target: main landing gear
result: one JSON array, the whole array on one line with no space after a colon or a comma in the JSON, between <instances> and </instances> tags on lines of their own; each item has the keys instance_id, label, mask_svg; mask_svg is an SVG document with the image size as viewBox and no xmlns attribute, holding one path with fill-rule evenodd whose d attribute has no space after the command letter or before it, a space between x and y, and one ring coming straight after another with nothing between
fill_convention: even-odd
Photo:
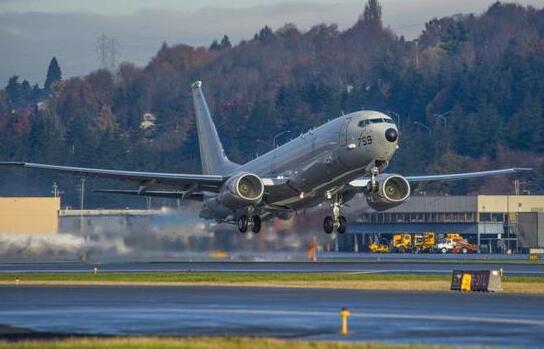
<instances>
[{"instance_id":1,"label":"main landing gear","mask_svg":"<svg viewBox=\"0 0 544 349\"><path fill-rule=\"evenodd\" d=\"M326 234L332 234L335 230L340 234L344 234L347 230L347 221L345 217L340 215L340 209L342 204L340 195L336 195L333 201L329 201L332 208L333 216L326 216L323 223L323 229Z\"/></svg>"},{"instance_id":2,"label":"main landing gear","mask_svg":"<svg viewBox=\"0 0 544 349\"><path fill-rule=\"evenodd\" d=\"M262 221L260 217L258 215L250 216L243 215L243 216L238 219L238 228L241 233L245 233L249 231L250 230L255 234L259 233L261 231L262 225Z\"/></svg>"},{"instance_id":3,"label":"main landing gear","mask_svg":"<svg viewBox=\"0 0 544 349\"><path fill-rule=\"evenodd\" d=\"M347 230L347 221L345 217L340 214L341 207L343 203L342 200L342 196L338 194L333 195L327 195L328 202L331 206L332 210L332 216L325 217L323 224L324 233L331 234L335 231L340 234L344 234ZM376 178L379 174L379 168L375 165L370 171L371 177L367 188L368 192L374 192L378 191L378 182Z\"/></svg>"}]
</instances>

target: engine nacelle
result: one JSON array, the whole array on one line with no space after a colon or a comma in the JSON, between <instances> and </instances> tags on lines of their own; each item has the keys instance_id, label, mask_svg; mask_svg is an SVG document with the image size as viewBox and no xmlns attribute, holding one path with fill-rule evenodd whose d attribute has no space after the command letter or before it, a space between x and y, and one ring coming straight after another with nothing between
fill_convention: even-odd
<instances>
[{"instance_id":1,"label":"engine nacelle","mask_svg":"<svg viewBox=\"0 0 544 349\"><path fill-rule=\"evenodd\" d=\"M259 204L263 198L264 190L264 185L260 177L254 174L248 173L240 173L230 178L225 184L217 198L217 200L221 205L230 209L234 209Z\"/></svg>"},{"instance_id":2,"label":"engine nacelle","mask_svg":"<svg viewBox=\"0 0 544 349\"><path fill-rule=\"evenodd\" d=\"M367 193L367 201L370 207L378 211L384 211L397 206L405 202L410 197L411 191L409 182L402 176L394 174L383 174L376 177L376 181L379 183L376 191Z\"/></svg>"}]
</instances>

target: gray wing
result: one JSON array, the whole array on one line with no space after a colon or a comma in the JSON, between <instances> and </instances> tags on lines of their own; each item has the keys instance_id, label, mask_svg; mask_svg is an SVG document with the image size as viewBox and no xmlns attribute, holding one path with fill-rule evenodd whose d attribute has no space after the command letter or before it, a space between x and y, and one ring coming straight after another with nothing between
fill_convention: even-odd
<instances>
[{"instance_id":1,"label":"gray wing","mask_svg":"<svg viewBox=\"0 0 544 349\"><path fill-rule=\"evenodd\" d=\"M201 201L205 198L205 194L202 192L176 191L158 191L148 190L142 193L136 190L128 190L106 189L96 189L92 191L96 193L109 194L129 195L138 196L157 197L177 199L187 200L194 201Z\"/></svg>"},{"instance_id":2,"label":"gray wing","mask_svg":"<svg viewBox=\"0 0 544 349\"><path fill-rule=\"evenodd\" d=\"M406 176L405 178L411 183L429 182L438 181L450 181L467 179L485 177L490 176L503 175L516 174L533 171L531 168L508 168L510 169L491 170L487 171L473 172L450 174L428 175L416 176ZM350 187L357 188L365 188L370 180L370 177L363 177L355 180L349 183Z\"/></svg>"},{"instance_id":3,"label":"gray wing","mask_svg":"<svg viewBox=\"0 0 544 349\"><path fill-rule=\"evenodd\" d=\"M484 177L490 176L515 174L532 171L532 168L511 168L507 169L493 170L488 171L472 172L452 174L427 175L419 176L407 176L406 179L410 182L421 182L444 181L450 181Z\"/></svg>"},{"instance_id":4,"label":"gray wing","mask_svg":"<svg viewBox=\"0 0 544 349\"><path fill-rule=\"evenodd\" d=\"M78 176L109 179L132 182L140 185L140 194L153 185L163 185L186 189L190 187L193 192L197 186L199 190L217 192L227 178L222 176L214 175L184 174L145 172L87 168L41 164L21 162L0 162L0 167L18 167L36 169Z\"/></svg>"}]
</instances>

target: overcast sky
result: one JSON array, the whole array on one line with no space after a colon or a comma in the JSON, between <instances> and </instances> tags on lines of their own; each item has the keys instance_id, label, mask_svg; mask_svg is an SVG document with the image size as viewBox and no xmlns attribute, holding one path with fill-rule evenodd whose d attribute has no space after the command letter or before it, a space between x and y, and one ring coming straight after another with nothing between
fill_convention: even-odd
<instances>
[{"instance_id":1,"label":"overcast sky","mask_svg":"<svg viewBox=\"0 0 544 349\"><path fill-rule=\"evenodd\" d=\"M139 65L145 65L165 40L169 44L183 43L208 46L212 40L228 34L234 43L250 37L267 23L275 29L288 22L294 23L303 30L321 22L336 23L342 28L350 27L357 19L363 8L364 0L295 0L291 1L271 0L201 0L197 1L161 0L0 0L0 86L4 86L10 76L17 75L34 83L42 85L49 60L54 56L58 58L64 77L85 74L99 67L96 50L98 38L102 33L115 38L120 43L120 60L133 62ZM494 0L382 0L384 22L396 32L411 38L417 35L428 19L459 13L482 13ZM519 3L542 7L542 0L523 0Z\"/></svg>"}]
</instances>

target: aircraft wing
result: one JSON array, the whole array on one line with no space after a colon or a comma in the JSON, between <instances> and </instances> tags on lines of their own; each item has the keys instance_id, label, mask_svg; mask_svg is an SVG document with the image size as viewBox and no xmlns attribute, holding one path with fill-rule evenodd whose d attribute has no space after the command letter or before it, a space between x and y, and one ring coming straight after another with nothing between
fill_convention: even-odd
<instances>
[{"instance_id":1,"label":"aircraft wing","mask_svg":"<svg viewBox=\"0 0 544 349\"><path fill-rule=\"evenodd\" d=\"M411 183L429 182L442 181L451 181L475 178L485 177L489 176L504 175L515 174L532 171L532 168L510 168L508 169L492 170L486 171L451 174L426 175L418 176L406 176L405 178ZM358 188L366 187L371 178L363 177L350 182L350 186Z\"/></svg>"},{"instance_id":2,"label":"aircraft wing","mask_svg":"<svg viewBox=\"0 0 544 349\"><path fill-rule=\"evenodd\" d=\"M139 191L135 190L128 190L106 189L96 189L92 191L96 193L109 194L131 195L138 196L157 197L179 199L195 201L203 201L205 194L201 192L197 192L193 193L186 191L158 191L148 190L143 193L139 193Z\"/></svg>"},{"instance_id":3,"label":"aircraft wing","mask_svg":"<svg viewBox=\"0 0 544 349\"><path fill-rule=\"evenodd\" d=\"M510 169L491 170L487 171L473 172L450 174L429 175L417 176L407 176L406 179L410 182L422 182L445 181L450 181L484 177L490 176L503 175L514 174L533 171L531 168L508 168Z\"/></svg>"},{"instance_id":4,"label":"aircraft wing","mask_svg":"<svg viewBox=\"0 0 544 349\"><path fill-rule=\"evenodd\" d=\"M163 185L177 187L193 191L197 190L217 192L227 179L226 177L215 175L185 174L162 173L115 170L61 166L21 162L0 162L0 167L19 167L36 169L78 176L100 178L124 181L136 183L140 185L139 194L142 194L148 188L154 185Z\"/></svg>"}]
</instances>

